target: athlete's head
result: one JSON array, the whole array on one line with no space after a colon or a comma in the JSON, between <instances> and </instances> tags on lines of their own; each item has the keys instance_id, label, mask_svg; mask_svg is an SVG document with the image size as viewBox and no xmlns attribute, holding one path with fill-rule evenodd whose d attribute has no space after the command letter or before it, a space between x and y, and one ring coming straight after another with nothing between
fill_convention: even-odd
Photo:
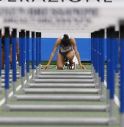
<instances>
[{"instance_id":1,"label":"athlete's head","mask_svg":"<svg viewBox=\"0 0 124 127\"><path fill-rule=\"evenodd\" d=\"M64 46L68 46L70 43L70 39L68 35L66 34L64 34L62 39L62 43Z\"/></svg>"}]
</instances>

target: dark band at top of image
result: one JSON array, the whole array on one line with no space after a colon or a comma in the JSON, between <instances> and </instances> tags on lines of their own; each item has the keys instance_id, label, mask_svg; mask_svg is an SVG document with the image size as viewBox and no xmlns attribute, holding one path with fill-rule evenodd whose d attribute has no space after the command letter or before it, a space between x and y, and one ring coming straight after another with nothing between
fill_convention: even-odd
<instances>
[{"instance_id":1,"label":"dark band at top of image","mask_svg":"<svg viewBox=\"0 0 124 127\"><path fill-rule=\"evenodd\" d=\"M31 3L38 2L49 2L53 3L56 2L54 3L58 2L62 2L60 3L65 2L66 2L66 0L6 0L9 2L27 2ZM91 0L68 0L68 2L74 3L81 2L89 3L91 2L104 3L102 2L107 3L111 3L114 1L112 0L93 0L95 1ZM5 2L4 1L4 0L0 0L1 1Z\"/></svg>"}]
</instances>

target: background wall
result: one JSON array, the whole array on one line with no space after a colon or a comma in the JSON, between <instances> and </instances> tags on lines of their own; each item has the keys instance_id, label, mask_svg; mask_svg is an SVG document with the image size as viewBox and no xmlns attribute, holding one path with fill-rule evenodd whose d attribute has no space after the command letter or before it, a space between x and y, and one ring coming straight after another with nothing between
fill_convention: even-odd
<instances>
[{"instance_id":1,"label":"background wall","mask_svg":"<svg viewBox=\"0 0 124 127\"><path fill-rule=\"evenodd\" d=\"M91 39L89 38L75 38L77 45L78 50L80 54L81 60L82 61L90 61L91 59ZM41 61L48 61L49 58L52 51L52 50L57 38L42 38L41 43L41 54L42 58L41 56ZM57 54L58 50L57 51L53 59L54 62L56 59ZM30 61L31 59L31 51L30 53ZM30 52L32 47L33 46L30 46Z\"/></svg>"},{"instance_id":2,"label":"background wall","mask_svg":"<svg viewBox=\"0 0 124 127\"><path fill-rule=\"evenodd\" d=\"M90 53L91 47L90 39L86 38L76 38L76 39L78 50L80 54L81 60L84 61L89 61L91 58L91 54L90 56L91 51ZM40 58L44 61L45 59L45 61L49 59L50 54L56 41L56 38L42 38L42 49L41 54L42 52L42 58ZM58 51L57 51L55 56L53 60L56 60L56 56Z\"/></svg>"}]
</instances>

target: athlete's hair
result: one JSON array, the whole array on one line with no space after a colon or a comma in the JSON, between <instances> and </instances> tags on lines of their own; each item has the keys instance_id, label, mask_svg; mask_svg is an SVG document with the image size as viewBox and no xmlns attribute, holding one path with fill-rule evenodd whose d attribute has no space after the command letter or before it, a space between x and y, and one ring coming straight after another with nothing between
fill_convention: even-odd
<instances>
[{"instance_id":1,"label":"athlete's hair","mask_svg":"<svg viewBox=\"0 0 124 127\"><path fill-rule=\"evenodd\" d=\"M70 43L70 39L68 35L69 34L64 34L62 40L63 47L64 46L68 46Z\"/></svg>"}]
</instances>

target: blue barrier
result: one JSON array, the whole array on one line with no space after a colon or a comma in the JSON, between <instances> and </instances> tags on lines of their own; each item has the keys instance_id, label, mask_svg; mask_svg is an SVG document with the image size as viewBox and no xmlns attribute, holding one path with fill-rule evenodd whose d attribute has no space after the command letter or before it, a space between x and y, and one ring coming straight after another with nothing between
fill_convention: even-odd
<instances>
[{"instance_id":1,"label":"blue barrier","mask_svg":"<svg viewBox=\"0 0 124 127\"><path fill-rule=\"evenodd\" d=\"M105 59L105 31L106 30L102 29L98 31L96 31L91 35L92 39L92 45L93 47L91 48L93 53L92 56L93 67L95 71L94 75L96 83L99 87L101 92L101 98L103 94L104 75L104 71ZM115 63L115 51L114 53L115 47L115 37L116 33L114 29L114 27L111 27L107 28L107 45L107 87L108 91L107 98L109 95L109 115L111 119L113 116L114 99L115 87L115 67L117 60Z\"/></svg>"},{"instance_id":2,"label":"blue barrier","mask_svg":"<svg viewBox=\"0 0 124 127\"><path fill-rule=\"evenodd\" d=\"M0 76L1 78L1 74L2 64L2 42L1 44L2 40L2 31L0 29Z\"/></svg>"},{"instance_id":3,"label":"blue barrier","mask_svg":"<svg viewBox=\"0 0 124 127\"><path fill-rule=\"evenodd\" d=\"M110 52L111 50L110 55L110 67L109 65L110 69L109 72L110 70L109 74L111 75L106 75L110 77L109 80L110 78L110 85L109 83L110 89L110 99L114 99L115 88L115 84L114 79L115 81L114 76L115 78L114 64L114 45L113 41L114 43L114 38L112 38L110 42ZM111 32L111 34L112 34L112 33Z\"/></svg>"},{"instance_id":4,"label":"blue barrier","mask_svg":"<svg viewBox=\"0 0 124 127\"><path fill-rule=\"evenodd\" d=\"M28 31L26 31L26 72L29 73L30 72L29 63L29 57L30 49L29 51L30 38L30 32Z\"/></svg>"},{"instance_id":5,"label":"blue barrier","mask_svg":"<svg viewBox=\"0 0 124 127\"><path fill-rule=\"evenodd\" d=\"M8 90L9 88L9 66L10 62L9 58L10 54L10 34L9 27L5 27L5 31L4 35L5 35L4 41L5 43L5 50L4 48L5 52L5 89Z\"/></svg>"},{"instance_id":6,"label":"blue barrier","mask_svg":"<svg viewBox=\"0 0 124 127\"><path fill-rule=\"evenodd\" d=\"M39 31L39 55L38 53L39 59L38 57L39 61L38 59L40 65L41 57L41 33Z\"/></svg>"},{"instance_id":7,"label":"blue barrier","mask_svg":"<svg viewBox=\"0 0 124 127\"><path fill-rule=\"evenodd\" d=\"M26 42L25 37L25 30L21 30L19 39L20 45L20 56L21 70L21 77L24 77L25 75L25 40Z\"/></svg>"},{"instance_id":8,"label":"blue barrier","mask_svg":"<svg viewBox=\"0 0 124 127\"><path fill-rule=\"evenodd\" d=\"M91 34L91 40L92 40L91 44L92 48L91 46L91 52L94 54L91 54L93 69L94 76L95 80L95 82L100 89L101 96L101 98L103 94L103 90L104 76L104 66L105 58L104 53L105 55L104 50L104 38L105 34L104 29L100 29L102 30L96 31L95 32Z\"/></svg>"},{"instance_id":9,"label":"blue barrier","mask_svg":"<svg viewBox=\"0 0 124 127\"><path fill-rule=\"evenodd\" d=\"M13 78L14 83L17 79L16 74L17 76L16 70L17 72L16 67L16 53L17 39L17 30L15 29L13 29L12 34L12 38L11 36L12 42L12 63L13 77Z\"/></svg>"},{"instance_id":10,"label":"blue barrier","mask_svg":"<svg viewBox=\"0 0 124 127\"><path fill-rule=\"evenodd\" d=\"M39 34L40 33L36 32L36 65L38 68L39 60Z\"/></svg>"},{"instance_id":11,"label":"blue barrier","mask_svg":"<svg viewBox=\"0 0 124 127\"><path fill-rule=\"evenodd\" d=\"M107 41L106 39L107 43L107 46L106 44L107 48L107 89L109 90L110 89L109 84L110 84L110 80L108 75L111 75L108 73L110 73L109 69L110 69L109 65L110 67L110 34L111 34L108 28L107 29Z\"/></svg>"},{"instance_id":12,"label":"blue barrier","mask_svg":"<svg viewBox=\"0 0 124 127\"><path fill-rule=\"evenodd\" d=\"M105 57L104 53L105 55L104 50L104 43L105 39L104 41L105 36L105 32L103 28L101 31L100 38L100 61L101 67L100 65L101 69L100 67L101 72L100 76L101 78L101 82L104 82L104 65L105 61Z\"/></svg>"},{"instance_id":13,"label":"blue barrier","mask_svg":"<svg viewBox=\"0 0 124 127\"><path fill-rule=\"evenodd\" d=\"M114 64L115 72L118 73L119 71L119 65L118 67L119 63L119 31L115 31L115 36L113 42L114 40L113 44L114 42L114 54L115 58L114 56L114 60L115 66Z\"/></svg>"},{"instance_id":14,"label":"blue barrier","mask_svg":"<svg viewBox=\"0 0 124 127\"><path fill-rule=\"evenodd\" d=\"M124 23L122 24L120 24L120 55L121 53L120 58L120 112L123 113L124 113Z\"/></svg>"},{"instance_id":15,"label":"blue barrier","mask_svg":"<svg viewBox=\"0 0 124 127\"><path fill-rule=\"evenodd\" d=\"M114 83L115 79L115 50L114 52L115 46L115 28L116 27L112 26L108 28L107 31L107 44L108 42L107 47L107 53L108 51L107 56L108 54L107 59L107 87L108 85L107 89L108 88L110 92L109 98L110 96L110 99L114 99L115 87L115 81Z\"/></svg>"},{"instance_id":16,"label":"blue barrier","mask_svg":"<svg viewBox=\"0 0 124 127\"><path fill-rule=\"evenodd\" d=\"M31 36L32 44L32 69L35 69L35 49L34 51L35 43L35 32L32 32L32 38Z\"/></svg>"}]
</instances>

